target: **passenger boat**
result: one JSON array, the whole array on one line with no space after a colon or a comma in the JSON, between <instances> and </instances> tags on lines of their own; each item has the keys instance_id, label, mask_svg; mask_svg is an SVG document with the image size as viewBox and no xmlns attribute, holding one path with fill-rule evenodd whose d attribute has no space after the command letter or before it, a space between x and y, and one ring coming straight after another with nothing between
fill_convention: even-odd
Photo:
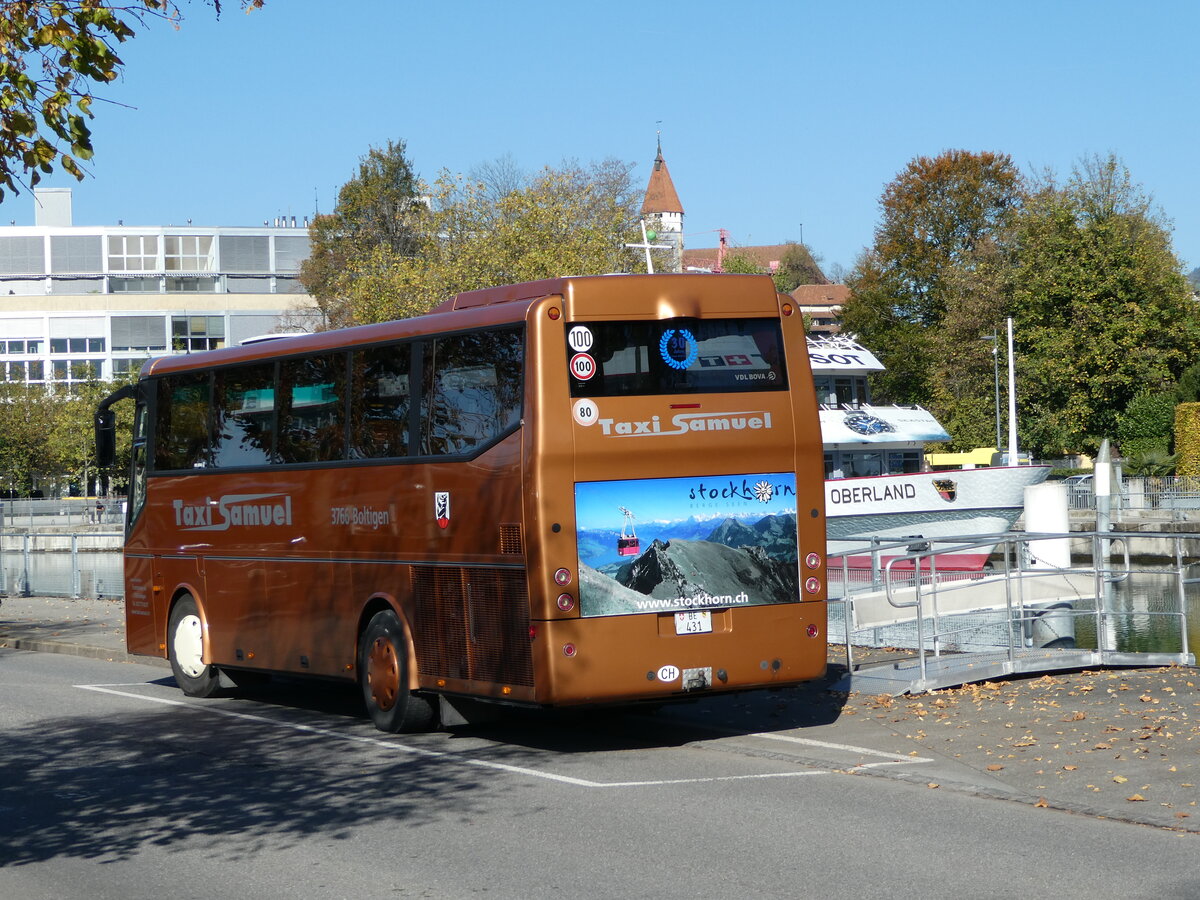
<instances>
[{"instance_id":1,"label":"passenger boat","mask_svg":"<svg viewBox=\"0 0 1200 900\"><path fill-rule=\"evenodd\" d=\"M871 538L877 537L884 541L907 540L922 550L929 541L976 538L1008 531L1024 510L1024 488L1046 480L1049 466L1012 466L930 471L924 462L925 443L950 440L950 436L930 412L919 406L872 405L866 376L885 369L872 352L845 336L809 337L808 346L818 399L824 449L828 553L851 552L850 566L857 569L871 567ZM991 553L991 545L935 556L939 570L981 570Z\"/></svg>"}]
</instances>

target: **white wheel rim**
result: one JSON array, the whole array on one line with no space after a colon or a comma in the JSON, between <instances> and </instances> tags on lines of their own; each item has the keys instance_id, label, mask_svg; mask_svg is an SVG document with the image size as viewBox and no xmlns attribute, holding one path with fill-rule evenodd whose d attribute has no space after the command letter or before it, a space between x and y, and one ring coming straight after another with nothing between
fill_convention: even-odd
<instances>
[{"instance_id":1,"label":"white wheel rim","mask_svg":"<svg viewBox=\"0 0 1200 900\"><path fill-rule=\"evenodd\" d=\"M195 615L187 615L182 618L177 625L173 638L173 645L175 658L182 672L189 677L196 678L204 672L205 665L202 661L203 648L201 620Z\"/></svg>"}]
</instances>

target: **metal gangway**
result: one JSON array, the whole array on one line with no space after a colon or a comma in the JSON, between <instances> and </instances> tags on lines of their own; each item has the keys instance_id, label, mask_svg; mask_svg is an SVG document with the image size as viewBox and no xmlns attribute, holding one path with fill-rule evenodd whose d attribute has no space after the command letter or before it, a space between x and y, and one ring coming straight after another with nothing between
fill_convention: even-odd
<instances>
[{"instance_id":1,"label":"metal gangway","mask_svg":"<svg viewBox=\"0 0 1200 900\"><path fill-rule=\"evenodd\" d=\"M965 541L872 541L870 570L850 566L851 558L862 561L863 550L829 555L830 643L845 643L847 675L834 689L875 694L916 693L1015 675L1092 668L1195 665L1189 628L1200 610L1200 533L1078 532L1059 534L1013 532ZM883 664L857 665L854 648L901 648L894 660ZM994 547L984 570L960 571L952 569L956 553L985 552ZM1056 566L1046 562L1047 556L1070 561ZM1042 552L1057 542L1059 553Z\"/></svg>"}]
</instances>

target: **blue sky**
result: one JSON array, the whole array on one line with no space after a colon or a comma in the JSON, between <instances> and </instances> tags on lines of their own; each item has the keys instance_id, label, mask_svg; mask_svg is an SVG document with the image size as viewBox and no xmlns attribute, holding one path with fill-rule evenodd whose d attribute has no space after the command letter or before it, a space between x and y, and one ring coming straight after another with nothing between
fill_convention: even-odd
<instances>
[{"instance_id":1,"label":"blue sky","mask_svg":"<svg viewBox=\"0 0 1200 900\"><path fill-rule=\"evenodd\" d=\"M803 239L826 264L848 267L873 237L881 191L914 157L956 148L1005 152L1027 173L1050 168L1064 177L1083 155L1116 153L1175 226L1175 249L1188 270L1200 264L1196 42L1200 34L1200 2L1029 2L720 2L456 2L269 0L265 9L246 16L229 0L221 20L194 0L180 29L153 22L121 49L127 73L104 94L122 106L96 104L94 176L81 184L58 175L43 184L73 187L75 224L254 225L277 216L327 211L367 148L402 138L417 172L431 181L442 167L460 173L509 153L526 169L613 157L637 163L638 184L648 179L657 130L684 209L687 246L713 246L722 227L742 246ZM32 199L24 194L0 203L2 220L32 224Z\"/></svg>"}]
</instances>

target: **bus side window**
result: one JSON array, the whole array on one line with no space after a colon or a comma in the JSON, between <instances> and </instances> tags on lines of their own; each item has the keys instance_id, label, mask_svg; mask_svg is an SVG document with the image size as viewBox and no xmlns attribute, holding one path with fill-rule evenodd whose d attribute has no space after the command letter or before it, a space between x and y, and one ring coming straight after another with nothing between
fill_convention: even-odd
<instances>
[{"instance_id":1,"label":"bus side window","mask_svg":"<svg viewBox=\"0 0 1200 900\"><path fill-rule=\"evenodd\" d=\"M283 361L280 367L278 456L281 463L297 463L339 460L344 457L345 443L344 397L345 357L341 353Z\"/></svg>"},{"instance_id":2,"label":"bus side window","mask_svg":"<svg viewBox=\"0 0 1200 900\"><path fill-rule=\"evenodd\" d=\"M352 455L357 458L407 457L410 407L410 370L412 343L390 345L354 352L352 358L351 417Z\"/></svg>"},{"instance_id":3,"label":"bus side window","mask_svg":"<svg viewBox=\"0 0 1200 900\"><path fill-rule=\"evenodd\" d=\"M275 399L274 364L265 364L220 371L216 373L213 458L215 465L222 467L261 465L272 463L273 458L273 444Z\"/></svg>"},{"instance_id":4,"label":"bus side window","mask_svg":"<svg viewBox=\"0 0 1200 900\"><path fill-rule=\"evenodd\" d=\"M201 468L210 464L210 449L209 432L211 388L208 373L186 373L161 379L158 384L157 407L155 425L155 450L154 465L156 470Z\"/></svg>"},{"instance_id":5,"label":"bus side window","mask_svg":"<svg viewBox=\"0 0 1200 900\"><path fill-rule=\"evenodd\" d=\"M429 455L465 455L481 450L519 422L523 389L522 368L522 337L519 331L507 330L498 332L483 332L436 339L427 350L425 380L426 389L422 398L421 453Z\"/></svg>"}]
</instances>

